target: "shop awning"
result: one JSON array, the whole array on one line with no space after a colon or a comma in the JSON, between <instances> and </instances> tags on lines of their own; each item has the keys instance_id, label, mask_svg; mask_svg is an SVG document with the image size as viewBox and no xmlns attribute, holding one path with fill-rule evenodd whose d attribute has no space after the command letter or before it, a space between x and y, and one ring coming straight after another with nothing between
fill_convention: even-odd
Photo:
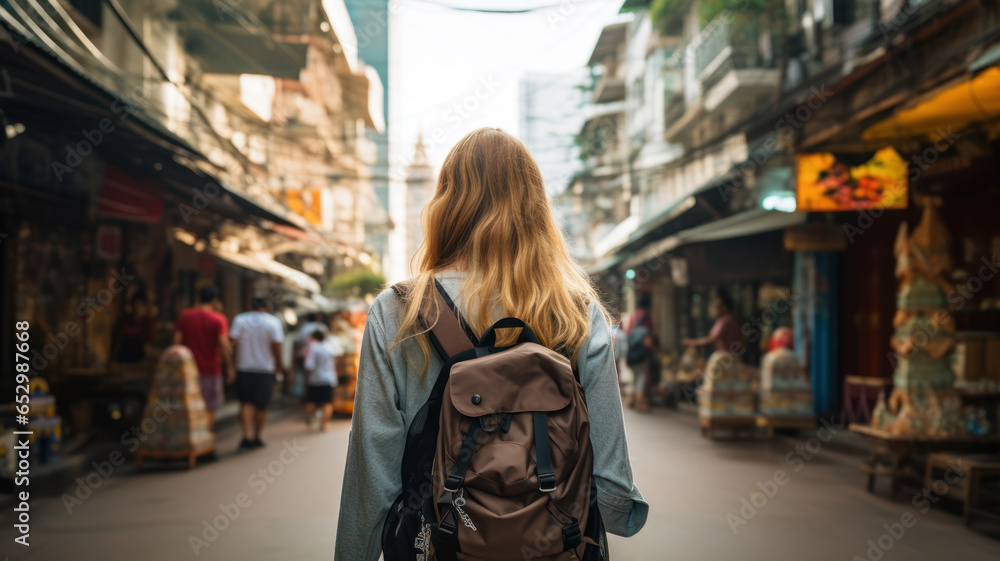
<instances>
[{"instance_id":1,"label":"shop awning","mask_svg":"<svg viewBox=\"0 0 1000 561\"><path fill-rule=\"evenodd\" d=\"M626 245L634 243L649 235L659 228L677 219L689 211L698 206L698 196L735 179L741 175L735 167L714 177L688 196L649 219L635 230L631 234L626 242Z\"/></svg>"},{"instance_id":2,"label":"shop awning","mask_svg":"<svg viewBox=\"0 0 1000 561\"><path fill-rule=\"evenodd\" d=\"M64 125L67 114L78 112L95 125L105 116L125 125L115 131L115 136L121 136L118 131L130 130L140 134L150 134L149 140L159 146L168 146L191 157L208 160L186 140L166 128L149 113L149 103L142 97L126 94L135 84L116 74L112 68L60 28L52 28L45 18L31 17L35 10L27 10L18 3L0 3L0 40L18 46L7 51L0 61L7 72L5 85L7 102L37 105L56 122ZM128 102L128 119L121 119L116 109L124 101Z\"/></svg>"},{"instance_id":3,"label":"shop awning","mask_svg":"<svg viewBox=\"0 0 1000 561\"><path fill-rule=\"evenodd\" d=\"M231 252L212 247L206 247L205 252L214 256L220 260L247 270L263 274L270 274L268 269L257 257L244 254L236 253Z\"/></svg>"},{"instance_id":4,"label":"shop awning","mask_svg":"<svg viewBox=\"0 0 1000 561\"><path fill-rule=\"evenodd\" d=\"M310 293L319 293L321 288L318 282L310 276L302 272L272 260L262 260L264 264L272 274L283 278L289 281L297 287Z\"/></svg>"},{"instance_id":5,"label":"shop awning","mask_svg":"<svg viewBox=\"0 0 1000 561\"><path fill-rule=\"evenodd\" d=\"M633 214L618 224L606 235L595 243L594 250L595 255L599 257L604 256L627 241L632 232L636 230L639 224L639 218Z\"/></svg>"},{"instance_id":6,"label":"shop awning","mask_svg":"<svg viewBox=\"0 0 1000 561\"><path fill-rule=\"evenodd\" d=\"M657 228L673 220L696 206L696 199L692 196L688 196L651 218L631 233L626 243L631 243L641 239Z\"/></svg>"},{"instance_id":7,"label":"shop awning","mask_svg":"<svg viewBox=\"0 0 1000 561\"><path fill-rule=\"evenodd\" d=\"M906 136L926 136L937 139L953 132L957 132L974 123L992 123L994 127L1000 115L1000 67L994 66L975 76L940 91L898 111L892 116L868 128L863 134L863 139L871 141L889 141Z\"/></svg>"},{"instance_id":8,"label":"shop awning","mask_svg":"<svg viewBox=\"0 0 1000 561\"><path fill-rule=\"evenodd\" d=\"M803 224L807 219L808 213L789 213L759 209L746 211L685 230L651 244L625 261L624 266L630 268L640 265L674 249L687 244L742 237Z\"/></svg>"},{"instance_id":9,"label":"shop awning","mask_svg":"<svg viewBox=\"0 0 1000 561\"><path fill-rule=\"evenodd\" d=\"M305 219L298 215L293 213L286 207L271 197L269 193L261 192L251 195L221 181L220 184L233 200L238 205L248 213L271 221L275 223L294 227L307 232L312 231L311 227Z\"/></svg>"},{"instance_id":10,"label":"shop awning","mask_svg":"<svg viewBox=\"0 0 1000 561\"><path fill-rule=\"evenodd\" d=\"M300 295L296 295L292 303L294 307L299 313L306 312L318 312L322 311L318 303L310 298Z\"/></svg>"},{"instance_id":11,"label":"shop awning","mask_svg":"<svg viewBox=\"0 0 1000 561\"><path fill-rule=\"evenodd\" d=\"M584 267L584 271L591 276L597 276L611 269L619 264L627 258L629 254L623 253L618 253L598 260L590 266Z\"/></svg>"},{"instance_id":12,"label":"shop awning","mask_svg":"<svg viewBox=\"0 0 1000 561\"><path fill-rule=\"evenodd\" d=\"M309 293L319 293L321 288L318 282L310 276L300 271L277 262L265 256L235 253L212 247L206 247L205 251L221 260L248 270L264 274L269 274L282 278L292 285Z\"/></svg>"},{"instance_id":13,"label":"shop awning","mask_svg":"<svg viewBox=\"0 0 1000 561\"><path fill-rule=\"evenodd\" d=\"M678 235L684 244L740 237L776 230L805 223L808 217L807 213L772 211L760 209L754 209L708 223L682 232Z\"/></svg>"},{"instance_id":14,"label":"shop awning","mask_svg":"<svg viewBox=\"0 0 1000 561\"><path fill-rule=\"evenodd\" d=\"M7 94L4 109L9 116L16 111L26 122L75 129L90 129L107 119L114 124L113 134L104 134L102 148L109 154L128 154L112 160L140 182L145 180L136 170L152 162L163 164L155 182L176 192L190 205L192 190L207 182L216 183L218 171L209 159L178 134L167 129L154 114L163 109L142 98L126 94L135 84L134 77L124 74L58 27L54 27L45 19L31 18L21 3L0 3L0 40L17 44L17 51L9 50L0 56L0 62L7 73ZM233 196L230 204L221 197L212 197L209 202L211 211L242 220L249 214L308 230L308 225L277 202L264 190L260 196L224 186ZM104 215L130 220L155 221L153 217L162 213L126 191L105 185L100 212ZM128 108L123 117L121 109Z\"/></svg>"}]
</instances>

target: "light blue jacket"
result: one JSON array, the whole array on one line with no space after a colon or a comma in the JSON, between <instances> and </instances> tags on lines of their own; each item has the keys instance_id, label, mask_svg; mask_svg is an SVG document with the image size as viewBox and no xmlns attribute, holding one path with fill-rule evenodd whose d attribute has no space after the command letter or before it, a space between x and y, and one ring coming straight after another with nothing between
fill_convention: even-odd
<instances>
[{"instance_id":1,"label":"light blue jacket","mask_svg":"<svg viewBox=\"0 0 1000 561\"><path fill-rule=\"evenodd\" d=\"M431 354L426 377L420 375L423 355L416 341L410 339L389 352L396 335L400 304L393 290L385 290L377 298L369 311L360 354L360 364L352 428L349 445L336 540L335 561L375 561L379 558L382 525L391 504L402 491L400 471L407 427L426 400L443 363L436 353ZM596 305L591 305L590 339L581 347L578 358L578 368L588 407L594 456L594 471L599 507L608 532L630 537L641 529L647 518L648 506L634 483L628 452L609 324ZM437 278L459 308L464 311L459 292L464 275L457 272L443 272Z\"/></svg>"}]
</instances>

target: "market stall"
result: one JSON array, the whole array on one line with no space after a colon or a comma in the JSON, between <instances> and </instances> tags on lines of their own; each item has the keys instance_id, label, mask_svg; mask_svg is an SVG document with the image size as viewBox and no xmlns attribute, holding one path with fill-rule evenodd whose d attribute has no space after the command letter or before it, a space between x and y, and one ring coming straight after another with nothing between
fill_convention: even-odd
<instances>
[{"instance_id":1,"label":"market stall","mask_svg":"<svg viewBox=\"0 0 1000 561\"><path fill-rule=\"evenodd\" d=\"M881 395L869 425L853 424L849 428L871 442L872 454L861 467L868 476L868 490L874 492L877 478L886 477L890 484L890 497L895 496L904 482L923 485L934 454L945 452L964 453L995 451L1000 439L996 432L997 393L989 364L988 347L979 343L979 337L959 336L953 314L960 300L949 249L950 236L939 211L943 201L936 197L921 197L923 212L919 223L911 233L905 221L900 227L895 246L896 274L900 281L892 342L894 368L892 393ZM965 497L966 502L976 501L975 488Z\"/></svg>"}]
</instances>

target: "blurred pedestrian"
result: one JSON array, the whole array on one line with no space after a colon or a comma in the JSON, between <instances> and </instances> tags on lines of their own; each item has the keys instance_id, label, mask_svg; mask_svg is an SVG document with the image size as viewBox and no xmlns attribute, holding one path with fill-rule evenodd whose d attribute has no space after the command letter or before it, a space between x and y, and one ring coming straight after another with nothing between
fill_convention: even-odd
<instances>
[{"instance_id":1,"label":"blurred pedestrian","mask_svg":"<svg viewBox=\"0 0 1000 561\"><path fill-rule=\"evenodd\" d=\"M622 396L629 402L632 398L633 387L634 379L634 373L627 363L628 345L628 337L621 323L616 323L613 330L612 335L613 347L616 367L618 372L619 386Z\"/></svg>"},{"instance_id":2,"label":"blurred pedestrian","mask_svg":"<svg viewBox=\"0 0 1000 561\"><path fill-rule=\"evenodd\" d=\"M146 357L152 354L151 345L154 333L155 322L150 313L150 308L146 296L141 293L136 293L132 298L126 311L114 328L113 348L112 354L116 362L126 364L142 362Z\"/></svg>"},{"instance_id":3,"label":"blurred pedestrian","mask_svg":"<svg viewBox=\"0 0 1000 561\"><path fill-rule=\"evenodd\" d=\"M195 306L183 311L175 324L174 343L186 346L191 350L199 371L199 383L207 413L209 430L214 426L214 413L224 402L224 391L222 373L224 364L226 373L226 383L235 383L235 371L233 362L232 351L228 337L228 323L226 317L217 311L221 305L218 288L211 286L204 286L199 291L199 303Z\"/></svg>"},{"instance_id":4,"label":"blurred pedestrian","mask_svg":"<svg viewBox=\"0 0 1000 561\"><path fill-rule=\"evenodd\" d=\"M343 310L335 314L331 322L330 338L336 339L342 351L335 361L338 383L335 391L334 406L334 413L353 414L353 405L356 389L358 367L358 342L359 330L350 322L350 314L347 310Z\"/></svg>"},{"instance_id":5,"label":"blurred pedestrian","mask_svg":"<svg viewBox=\"0 0 1000 561\"><path fill-rule=\"evenodd\" d=\"M320 431L325 431L329 420L333 412L333 392L338 383L334 359L342 353L337 337L327 337L325 329L317 329L312 332L305 352L304 367L308 378L307 382L305 411L307 424L311 425L318 407L321 411Z\"/></svg>"},{"instance_id":6,"label":"blurred pedestrian","mask_svg":"<svg viewBox=\"0 0 1000 561\"><path fill-rule=\"evenodd\" d=\"M311 312L305 315L305 321L300 325L293 341L293 371L291 375L286 387L289 394L295 397L303 397L305 390L305 385L306 373L303 366L304 354L305 349L309 342L311 334L316 330L324 327L324 325L320 320L320 314Z\"/></svg>"},{"instance_id":7,"label":"blurred pedestrian","mask_svg":"<svg viewBox=\"0 0 1000 561\"><path fill-rule=\"evenodd\" d=\"M712 312L716 319L708 335L697 338L682 338L682 344L689 346L701 346L711 344L714 350L706 365L705 372L705 383L707 388L711 388L714 380L736 377L742 367L742 363L734 352L741 339L740 325L733 313L733 301L731 297L725 290L719 289L713 303Z\"/></svg>"},{"instance_id":8,"label":"blurred pedestrian","mask_svg":"<svg viewBox=\"0 0 1000 561\"><path fill-rule=\"evenodd\" d=\"M649 411L648 396L659 388L660 368L660 362L657 352L657 340L654 330L651 312L651 294L643 293L639 299L638 307L630 319L627 341L628 348L627 355L627 364L634 374L634 392L626 404L641 412Z\"/></svg>"},{"instance_id":9,"label":"blurred pedestrian","mask_svg":"<svg viewBox=\"0 0 1000 561\"><path fill-rule=\"evenodd\" d=\"M232 324L231 337L235 350L236 377L235 388L240 405L240 415L243 434L239 450L264 447L261 437L277 376L283 373L281 348L284 340L284 332L282 322L270 313L268 299L255 297L251 302L252 310L235 316Z\"/></svg>"}]
</instances>

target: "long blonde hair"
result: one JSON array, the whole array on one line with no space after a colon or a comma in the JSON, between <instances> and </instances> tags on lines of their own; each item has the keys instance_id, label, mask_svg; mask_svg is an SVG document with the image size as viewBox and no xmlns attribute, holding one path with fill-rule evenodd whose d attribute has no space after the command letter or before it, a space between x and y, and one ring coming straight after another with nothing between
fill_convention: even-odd
<instances>
[{"instance_id":1,"label":"long blonde hair","mask_svg":"<svg viewBox=\"0 0 1000 561\"><path fill-rule=\"evenodd\" d=\"M425 374L431 346L418 319L421 300L434 291L434 274L445 269L458 269L467 273L462 295L463 306L471 312L470 327L479 336L497 319L508 316L520 318L533 330L542 345L562 351L576 365L577 352L590 334L588 304L596 303L607 320L608 315L588 275L570 257L550 206L539 168L526 147L513 136L497 128L481 128L466 135L450 151L442 167L434 196L421 213L424 239L414 258L417 269L405 292L403 317L393 346L416 336L425 358L421 374ZM513 343L514 332L498 338L498 346Z\"/></svg>"}]
</instances>

